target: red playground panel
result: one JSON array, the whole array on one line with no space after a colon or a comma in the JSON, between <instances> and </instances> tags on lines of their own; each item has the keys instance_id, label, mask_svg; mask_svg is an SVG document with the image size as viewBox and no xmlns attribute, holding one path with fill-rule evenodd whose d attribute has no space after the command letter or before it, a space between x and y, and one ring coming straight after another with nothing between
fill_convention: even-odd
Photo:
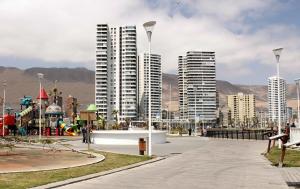
<instances>
[{"instance_id":1,"label":"red playground panel","mask_svg":"<svg viewBox=\"0 0 300 189\"><path fill-rule=\"evenodd\" d=\"M15 116L13 115L5 115L4 117L5 125L15 125Z\"/></svg>"}]
</instances>

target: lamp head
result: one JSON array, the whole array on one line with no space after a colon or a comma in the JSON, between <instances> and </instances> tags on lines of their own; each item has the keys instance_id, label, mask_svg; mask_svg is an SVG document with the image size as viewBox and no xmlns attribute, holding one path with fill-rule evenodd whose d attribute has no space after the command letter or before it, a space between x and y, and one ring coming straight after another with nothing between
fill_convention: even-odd
<instances>
[{"instance_id":1,"label":"lamp head","mask_svg":"<svg viewBox=\"0 0 300 189\"><path fill-rule=\"evenodd\" d=\"M150 21L143 24L144 29L145 28L148 38L149 41L151 41L151 38L152 32L156 23L156 21Z\"/></svg>"},{"instance_id":2,"label":"lamp head","mask_svg":"<svg viewBox=\"0 0 300 189\"><path fill-rule=\"evenodd\" d=\"M277 61L279 61L280 55L283 49L284 48L276 48L278 49L273 49L273 51Z\"/></svg>"},{"instance_id":3,"label":"lamp head","mask_svg":"<svg viewBox=\"0 0 300 189\"><path fill-rule=\"evenodd\" d=\"M5 79L3 82L3 86L6 87L7 85L7 81Z\"/></svg>"},{"instance_id":4,"label":"lamp head","mask_svg":"<svg viewBox=\"0 0 300 189\"><path fill-rule=\"evenodd\" d=\"M39 79L43 79L44 78L44 74L42 73L37 73Z\"/></svg>"},{"instance_id":5,"label":"lamp head","mask_svg":"<svg viewBox=\"0 0 300 189\"><path fill-rule=\"evenodd\" d=\"M300 80L300 78L298 78L294 80L296 83L297 84L299 84Z\"/></svg>"}]
</instances>

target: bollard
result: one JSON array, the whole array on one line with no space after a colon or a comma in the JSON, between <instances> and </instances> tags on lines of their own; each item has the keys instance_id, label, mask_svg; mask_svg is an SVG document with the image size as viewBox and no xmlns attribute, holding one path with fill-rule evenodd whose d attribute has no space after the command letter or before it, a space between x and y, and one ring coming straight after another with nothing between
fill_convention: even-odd
<instances>
[{"instance_id":1,"label":"bollard","mask_svg":"<svg viewBox=\"0 0 300 189\"><path fill-rule=\"evenodd\" d=\"M139 138L139 155L144 155L144 153L146 150L146 140L145 142L144 138Z\"/></svg>"}]
</instances>

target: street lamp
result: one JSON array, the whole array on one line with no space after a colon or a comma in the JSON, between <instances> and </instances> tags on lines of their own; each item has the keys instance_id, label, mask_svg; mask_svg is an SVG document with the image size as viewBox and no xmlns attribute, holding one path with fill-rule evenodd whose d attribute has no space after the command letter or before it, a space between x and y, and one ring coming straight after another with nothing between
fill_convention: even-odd
<instances>
[{"instance_id":1,"label":"street lamp","mask_svg":"<svg viewBox=\"0 0 300 189\"><path fill-rule=\"evenodd\" d=\"M6 94L6 89L7 83L4 79L3 84L3 89L4 87L3 96L3 110L2 114L3 112L2 125L2 135L4 138L5 130L5 118L4 120L5 112L5 108Z\"/></svg>"},{"instance_id":2,"label":"street lamp","mask_svg":"<svg viewBox=\"0 0 300 189\"><path fill-rule=\"evenodd\" d=\"M297 124L298 128L300 125L300 121L299 123L300 119L300 109L299 105L300 107L299 98L299 87L300 83L298 82L300 82L300 78L296 79L295 79L297 91L297 111L298 125Z\"/></svg>"},{"instance_id":3,"label":"street lamp","mask_svg":"<svg viewBox=\"0 0 300 189\"><path fill-rule=\"evenodd\" d=\"M152 32L156 23L156 21L150 21L145 23L144 22L143 26L145 29L148 39L148 54L149 58L148 73L148 131L149 129L148 138L149 136L148 147L149 145L148 154L150 156L152 156L152 132L151 115L151 40Z\"/></svg>"},{"instance_id":4,"label":"street lamp","mask_svg":"<svg viewBox=\"0 0 300 189\"><path fill-rule=\"evenodd\" d=\"M171 100L172 96L171 91L172 87L170 83L170 88L169 101L168 110L168 114L169 128L169 133L170 135L171 127L171 112L170 114L171 110L170 111L171 107Z\"/></svg>"},{"instance_id":5,"label":"street lamp","mask_svg":"<svg viewBox=\"0 0 300 189\"><path fill-rule=\"evenodd\" d=\"M41 102L42 96L42 87L41 82L44 77L44 74L40 73L36 74L38 75L39 83L39 140L41 140L41 122L42 106L42 100Z\"/></svg>"},{"instance_id":6,"label":"street lamp","mask_svg":"<svg viewBox=\"0 0 300 189\"><path fill-rule=\"evenodd\" d=\"M280 69L279 65L280 55L283 49L284 48L276 48L278 49L273 49L274 54L277 62L277 87L278 95L277 93L278 97L278 134L281 134L281 106L280 89L280 76L279 67ZM281 148L281 142L279 139L279 148Z\"/></svg>"}]
</instances>

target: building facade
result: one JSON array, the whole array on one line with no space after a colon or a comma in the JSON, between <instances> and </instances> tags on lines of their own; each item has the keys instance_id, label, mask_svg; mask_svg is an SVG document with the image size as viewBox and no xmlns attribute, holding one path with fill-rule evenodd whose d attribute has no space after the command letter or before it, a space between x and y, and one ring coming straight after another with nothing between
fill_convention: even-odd
<instances>
[{"instance_id":1,"label":"building facade","mask_svg":"<svg viewBox=\"0 0 300 189\"><path fill-rule=\"evenodd\" d=\"M110 27L106 24L97 24L96 51L95 78L95 101L99 114L104 116L109 121L115 120L116 122L123 121L128 118L131 119L136 119L137 115L137 51L136 26Z\"/></svg>"},{"instance_id":2,"label":"building facade","mask_svg":"<svg viewBox=\"0 0 300 189\"><path fill-rule=\"evenodd\" d=\"M217 106L216 97L216 80L215 57L215 52L190 51L186 53L186 56L179 56L178 61L178 78L180 114L180 119L187 119L198 122L199 121L206 123L216 123L216 110Z\"/></svg>"},{"instance_id":3,"label":"building facade","mask_svg":"<svg viewBox=\"0 0 300 189\"><path fill-rule=\"evenodd\" d=\"M287 107L286 102L286 94L287 92L286 81L282 78L279 79L280 86L278 90L278 76L268 77L268 116L270 121L278 123L279 118L278 111L278 103L279 105L278 98L278 93L279 95L280 101L281 123L283 123L285 122L287 117L286 114Z\"/></svg>"},{"instance_id":4,"label":"building facade","mask_svg":"<svg viewBox=\"0 0 300 189\"><path fill-rule=\"evenodd\" d=\"M151 115L152 119L161 119L162 117L161 109L162 109L161 105L162 101L162 81L161 60L161 56L156 54L151 54L151 65L150 63L151 69ZM148 86L149 76L149 57L148 53L143 53L139 55L138 60L138 109L139 119L143 120L144 119L148 119L148 100L149 90Z\"/></svg>"},{"instance_id":5,"label":"building facade","mask_svg":"<svg viewBox=\"0 0 300 189\"><path fill-rule=\"evenodd\" d=\"M228 95L227 98L227 105L231 113L231 117L232 121L235 126L241 126L241 125L245 126L249 126L253 124L256 117L255 110L256 105L255 102L255 96L252 94L247 94L239 93L235 95Z\"/></svg>"}]
</instances>

